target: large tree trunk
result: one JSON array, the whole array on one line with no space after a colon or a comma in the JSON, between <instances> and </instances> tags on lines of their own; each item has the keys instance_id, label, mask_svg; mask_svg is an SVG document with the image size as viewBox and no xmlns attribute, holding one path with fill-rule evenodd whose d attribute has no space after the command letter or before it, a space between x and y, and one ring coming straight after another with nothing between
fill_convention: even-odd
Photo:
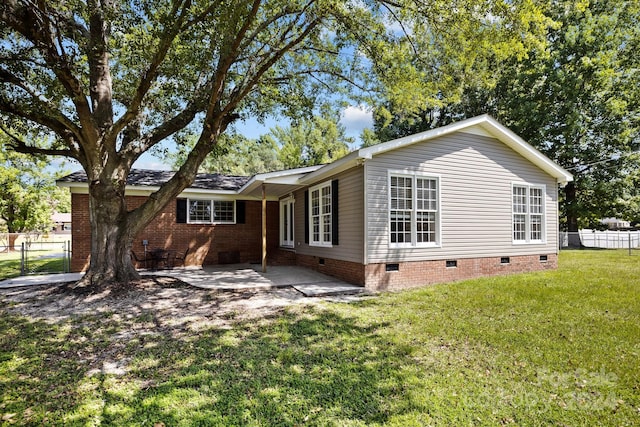
<instances>
[{"instance_id":1,"label":"large tree trunk","mask_svg":"<svg viewBox=\"0 0 640 427\"><path fill-rule=\"evenodd\" d=\"M569 182L565 187L565 202L568 238L568 248L581 248L583 247L579 233L577 199L577 192L575 182Z\"/></svg>"},{"instance_id":2,"label":"large tree trunk","mask_svg":"<svg viewBox=\"0 0 640 427\"><path fill-rule=\"evenodd\" d=\"M137 227L130 227L124 194L124 185L95 183L89 183L89 213L91 228L91 255L89 268L83 278L77 285L84 286L94 285L107 286L114 283L126 284L140 278L132 263L130 252Z\"/></svg>"},{"instance_id":3,"label":"large tree trunk","mask_svg":"<svg viewBox=\"0 0 640 427\"><path fill-rule=\"evenodd\" d=\"M16 233L11 231L11 229L10 228L8 235L8 252L17 250L15 247L16 241L19 235Z\"/></svg>"}]
</instances>

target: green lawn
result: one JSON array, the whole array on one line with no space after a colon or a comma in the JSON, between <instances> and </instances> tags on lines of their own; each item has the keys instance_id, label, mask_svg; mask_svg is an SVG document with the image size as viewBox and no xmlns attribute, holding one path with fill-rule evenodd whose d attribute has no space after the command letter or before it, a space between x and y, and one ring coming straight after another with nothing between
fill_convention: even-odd
<instances>
[{"instance_id":1,"label":"green lawn","mask_svg":"<svg viewBox=\"0 0 640 427\"><path fill-rule=\"evenodd\" d=\"M28 274L32 274L53 272L57 273L62 272L64 268L62 256L53 258L48 256L51 252L49 251L29 251ZM7 253L0 253L0 280L16 277L20 275L21 267L21 251Z\"/></svg>"},{"instance_id":2,"label":"green lawn","mask_svg":"<svg viewBox=\"0 0 640 427\"><path fill-rule=\"evenodd\" d=\"M8 424L95 425L242 425L255 426L332 425L339 426L384 425L411 426L438 425L589 425L640 425L640 256L618 251L564 251L557 271L475 280L380 296L353 304L328 303L320 307L296 306L279 315L259 320L238 322L231 328L210 327L181 335L162 328L147 334L138 333L153 317L153 307L142 309L137 317L87 315L54 323L9 314L8 304L0 300L0 414ZM120 359L127 364L126 372L92 373L87 361L106 356L117 342L121 344Z\"/></svg>"}]
</instances>

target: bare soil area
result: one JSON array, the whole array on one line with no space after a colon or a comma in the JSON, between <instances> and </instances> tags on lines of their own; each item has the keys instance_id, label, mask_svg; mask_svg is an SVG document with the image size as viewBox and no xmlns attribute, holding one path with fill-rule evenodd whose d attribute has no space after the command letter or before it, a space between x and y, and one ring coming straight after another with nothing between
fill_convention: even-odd
<instances>
[{"instance_id":1,"label":"bare soil area","mask_svg":"<svg viewBox=\"0 0 640 427\"><path fill-rule=\"evenodd\" d=\"M76 317L102 315L111 318L126 320L147 316L153 319L154 328L178 328L186 330L215 326L219 327L228 325L233 321L244 320L269 316L274 314L293 304L317 304L322 298L306 298L294 289L289 288L235 292L221 291L197 288L170 277L152 277L128 284L130 285L105 288L74 288L73 283L27 287L0 290L0 311L5 310L37 320L42 320L48 323L56 323Z\"/></svg>"}]
</instances>

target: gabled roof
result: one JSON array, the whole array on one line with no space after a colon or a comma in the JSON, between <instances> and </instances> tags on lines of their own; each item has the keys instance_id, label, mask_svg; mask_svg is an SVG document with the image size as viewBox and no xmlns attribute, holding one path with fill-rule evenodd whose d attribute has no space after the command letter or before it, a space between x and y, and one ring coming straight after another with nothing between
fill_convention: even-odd
<instances>
[{"instance_id":1,"label":"gabled roof","mask_svg":"<svg viewBox=\"0 0 640 427\"><path fill-rule=\"evenodd\" d=\"M331 176L355 166L364 160L369 159L376 155L400 148L457 132L475 133L496 138L554 178L562 185L573 180L572 175L514 133L491 117L485 114L445 126L357 150L344 157L313 172L301 179L301 183L310 183Z\"/></svg>"},{"instance_id":2,"label":"gabled roof","mask_svg":"<svg viewBox=\"0 0 640 427\"><path fill-rule=\"evenodd\" d=\"M242 194L246 196L259 197L263 184L273 195L280 196L301 187L330 177L355 166L377 155L396 149L458 132L471 133L492 137L497 139L518 153L562 184L573 181L572 175L507 128L488 115L482 115L442 127L356 150L344 157L329 164L258 174L251 177L241 176L228 176L220 174L198 174L194 182L187 190L203 190L216 193L235 194ZM159 187L173 176L176 172L138 169L133 169L128 176L127 185L131 187L153 189ZM78 171L56 181L61 185L69 187L86 186L87 177L84 171Z\"/></svg>"},{"instance_id":3,"label":"gabled roof","mask_svg":"<svg viewBox=\"0 0 640 427\"><path fill-rule=\"evenodd\" d=\"M250 177L238 176L228 176L220 174L210 174L198 173L190 188L195 189L214 190L237 191L249 181ZM147 170L142 169L132 169L127 179L127 186L144 187L149 187L154 188L159 187L174 175L176 171ZM76 183L87 184L87 174L83 171L78 171L59 179L57 182L63 185Z\"/></svg>"}]
</instances>

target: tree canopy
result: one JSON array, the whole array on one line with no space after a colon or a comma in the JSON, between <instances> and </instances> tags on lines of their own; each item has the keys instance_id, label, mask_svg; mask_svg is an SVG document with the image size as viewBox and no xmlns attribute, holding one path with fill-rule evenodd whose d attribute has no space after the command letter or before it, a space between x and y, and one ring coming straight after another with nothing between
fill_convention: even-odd
<instances>
[{"instance_id":1,"label":"tree canopy","mask_svg":"<svg viewBox=\"0 0 640 427\"><path fill-rule=\"evenodd\" d=\"M0 143L0 207L1 226L7 233L14 233L35 232L39 233L48 231L52 225L51 217L53 212L70 212L69 194L55 185L56 174L47 171L48 162L46 158L29 156L6 149L7 145ZM0 141L5 141L8 137L0 130Z\"/></svg>"},{"instance_id":2,"label":"tree canopy","mask_svg":"<svg viewBox=\"0 0 640 427\"><path fill-rule=\"evenodd\" d=\"M250 139L236 133L224 135L220 140L215 150L213 150L200 166L200 170L204 172L248 176L260 173L329 163L342 157L350 152L350 146L356 140L346 136L345 128L327 112L322 115L315 115L311 118L302 118L287 126L276 125L265 134L256 139ZM181 150L169 156L174 166L180 165L195 142L194 136L187 136L189 140L184 142Z\"/></svg>"},{"instance_id":3,"label":"tree canopy","mask_svg":"<svg viewBox=\"0 0 640 427\"><path fill-rule=\"evenodd\" d=\"M640 57L637 53L640 43L640 3L633 1L558 1L542 2L546 16L554 23L548 27L547 44L544 48L535 46L521 58L512 58L489 65L485 74L463 85L459 99L448 102L422 102L405 109L394 108L391 99L374 114L377 140L385 140L424 130L483 113L491 114L544 153L574 174L575 181L566 187L561 205L565 228L575 232L580 227L589 226L607 216L619 215L632 217L634 185L630 177L640 169L636 156L630 155L640 149Z\"/></svg>"},{"instance_id":4,"label":"tree canopy","mask_svg":"<svg viewBox=\"0 0 640 427\"><path fill-rule=\"evenodd\" d=\"M199 167L229 127L240 117L285 114L295 117L326 100L333 102L344 96L375 98L384 91L401 107L426 96L434 99L459 90L458 78L476 75L489 54L501 59L525 54L528 45L539 43L548 21L531 0L340 1L332 0L134 0L54 0L43 2L4 0L0 6L0 111L3 127L56 136L49 146L33 146L28 139L14 138L10 146L24 153L66 156L79 161L88 177L92 236L91 263L82 281L86 284L115 281L124 282L137 277L129 253L134 238L158 212L192 182ZM124 197L126 179L134 162L144 153L186 128L195 129L197 139L173 177L139 207L128 212ZM459 69L454 78L446 76Z\"/></svg>"}]
</instances>

